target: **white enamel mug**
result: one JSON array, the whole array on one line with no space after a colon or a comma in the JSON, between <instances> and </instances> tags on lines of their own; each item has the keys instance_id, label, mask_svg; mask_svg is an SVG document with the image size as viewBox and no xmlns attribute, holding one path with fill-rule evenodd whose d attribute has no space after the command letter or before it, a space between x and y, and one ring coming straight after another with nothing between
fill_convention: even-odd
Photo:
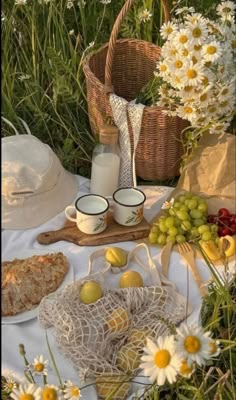
<instances>
[{"instance_id":1,"label":"white enamel mug","mask_svg":"<svg viewBox=\"0 0 236 400\"><path fill-rule=\"evenodd\" d=\"M99 195L92 194L88 194L82 196L75 201L75 205L71 205L65 208L65 213L66 217L70 220L76 223L79 230L84 233L89 234L97 234L102 232L106 229L107 225L107 219L108 215L109 203L106 198ZM71 212L76 213L76 217L75 218L71 216Z\"/></svg>"},{"instance_id":2,"label":"white enamel mug","mask_svg":"<svg viewBox=\"0 0 236 400\"><path fill-rule=\"evenodd\" d=\"M114 212L113 214L115 221L121 225L128 226L133 226L138 224L142 221L143 217L143 213L144 203L146 199L145 194L141 190L134 188L126 187L128 188L121 188L117 190L113 193L113 202L114 202L113 206Z\"/></svg>"}]
</instances>

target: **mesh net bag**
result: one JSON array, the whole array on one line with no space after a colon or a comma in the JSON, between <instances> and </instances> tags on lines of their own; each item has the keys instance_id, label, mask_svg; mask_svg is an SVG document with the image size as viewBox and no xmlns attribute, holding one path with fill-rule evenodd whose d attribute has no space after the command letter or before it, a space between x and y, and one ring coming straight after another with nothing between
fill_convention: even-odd
<instances>
[{"instance_id":1,"label":"mesh net bag","mask_svg":"<svg viewBox=\"0 0 236 400\"><path fill-rule=\"evenodd\" d=\"M41 301L39 309L39 322L46 328L53 326L57 343L59 348L66 358L70 360L77 371L96 378L96 387L100 398L105 398L114 389L113 399L124 399L129 390L130 385L122 380L127 375L136 375L139 371L140 358L147 336L155 340L160 335L173 334L173 327L186 317L186 299L175 291L174 285L159 273L152 259L148 247L142 242L128 254L127 263L122 269L121 274L124 269L129 270L132 264L142 272L145 286L141 287L117 288L117 284L120 274L112 274L112 266L104 261L104 268L96 271L93 265L97 258L104 258L107 249L98 250L90 257L88 275L81 279L67 286L63 291L50 294ZM97 282L102 287L103 295L95 302L91 304L84 304L80 299L80 291L84 283L91 280ZM106 381L112 377L112 382ZM139 257L142 252L143 260Z\"/></svg>"}]
</instances>

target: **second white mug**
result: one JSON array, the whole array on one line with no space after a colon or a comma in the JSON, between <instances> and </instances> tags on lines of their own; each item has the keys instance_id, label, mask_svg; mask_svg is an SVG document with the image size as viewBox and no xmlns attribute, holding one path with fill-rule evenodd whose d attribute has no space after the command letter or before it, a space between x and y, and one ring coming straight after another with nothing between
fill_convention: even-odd
<instances>
[{"instance_id":1,"label":"second white mug","mask_svg":"<svg viewBox=\"0 0 236 400\"><path fill-rule=\"evenodd\" d=\"M121 188L115 191L113 195L113 199L114 203L113 205L114 213L114 217L115 221L121 225L128 226L133 226L138 224L142 221L143 217L143 212L144 204L146 197L144 193L139 189L127 187L128 188Z\"/></svg>"}]
</instances>

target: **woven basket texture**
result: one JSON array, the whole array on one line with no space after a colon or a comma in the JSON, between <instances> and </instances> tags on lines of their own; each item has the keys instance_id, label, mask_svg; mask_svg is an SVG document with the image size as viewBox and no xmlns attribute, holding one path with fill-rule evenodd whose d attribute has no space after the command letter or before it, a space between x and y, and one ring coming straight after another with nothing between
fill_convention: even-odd
<instances>
[{"instance_id":1,"label":"woven basket texture","mask_svg":"<svg viewBox=\"0 0 236 400\"><path fill-rule=\"evenodd\" d=\"M142 40L132 39L121 39L114 42L112 58L110 54L110 44L106 44L100 48L97 52L87 57L84 63L83 67L86 79L88 108L89 118L92 131L94 135L98 134L100 128L108 118L113 121L112 113L109 101L109 92L113 91L117 95L129 101L134 100L142 89L153 76L153 73L156 69L156 63L160 56L161 48L151 43ZM167 116L162 112L162 108L157 106L153 106L144 108L141 130L135 158L136 166L136 175L145 180L163 180L178 176L183 148L181 138L181 132L187 126L188 122L178 117L171 117ZM110 63L109 67L111 70L111 82L107 82L107 63ZM131 125L129 122L129 131L132 149L133 142Z\"/></svg>"}]
</instances>

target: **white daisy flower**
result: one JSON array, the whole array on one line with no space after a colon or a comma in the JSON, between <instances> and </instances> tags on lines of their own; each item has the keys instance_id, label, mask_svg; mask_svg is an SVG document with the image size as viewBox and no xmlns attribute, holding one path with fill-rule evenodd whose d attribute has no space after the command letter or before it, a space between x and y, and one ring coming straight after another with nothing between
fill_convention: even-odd
<instances>
[{"instance_id":1,"label":"white daisy flower","mask_svg":"<svg viewBox=\"0 0 236 400\"><path fill-rule=\"evenodd\" d=\"M197 110L191 103L185 103L183 106L179 106L177 111L178 115L178 116L191 122L195 122L198 117Z\"/></svg>"},{"instance_id":2,"label":"white daisy flower","mask_svg":"<svg viewBox=\"0 0 236 400\"><path fill-rule=\"evenodd\" d=\"M26 5L27 4L27 0L15 0L15 5Z\"/></svg>"},{"instance_id":3,"label":"white daisy flower","mask_svg":"<svg viewBox=\"0 0 236 400\"><path fill-rule=\"evenodd\" d=\"M42 390L41 388L34 384L22 384L24 385L19 385L19 387L18 389L14 389L12 393L11 394L11 398L14 400L23 400L27 399L34 400L41 400L41 396Z\"/></svg>"},{"instance_id":4,"label":"white daisy flower","mask_svg":"<svg viewBox=\"0 0 236 400\"><path fill-rule=\"evenodd\" d=\"M202 20L198 20L200 21L193 24L189 23L188 25L189 39L191 44L194 45L201 45L207 37L208 36L208 32L206 24Z\"/></svg>"},{"instance_id":5,"label":"white daisy flower","mask_svg":"<svg viewBox=\"0 0 236 400\"><path fill-rule=\"evenodd\" d=\"M167 39L172 33L177 31L177 25L174 23L170 21L169 21L165 23L164 23L160 29L160 34L163 39Z\"/></svg>"},{"instance_id":6,"label":"white daisy flower","mask_svg":"<svg viewBox=\"0 0 236 400\"><path fill-rule=\"evenodd\" d=\"M218 98L222 101L226 99L227 99L235 94L235 82L234 82L227 85L221 85L218 90L219 90L218 94Z\"/></svg>"},{"instance_id":7,"label":"white daisy flower","mask_svg":"<svg viewBox=\"0 0 236 400\"><path fill-rule=\"evenodd\" d=\"M199 105L202 109L202 107L206 107L211 103L213 98L214 98L214 91L212 90L210 85L204 88L204 90L200 91L197 95L197 97L196 102L200 104Z\"/></svg>"},{"instance_id":8,"label":"white daisy flower","mask_svg":"<svg viewBox=\"0 0 236 400\"><path fill-rule=\"evenodd\" d=\"M58 387L54 385L45 385L42 390L41 397L42 395L42 399L62 400L63 400L64 397L62 392L59 387ZM20 398L19 400L21 400Z\"/></svg>"},{"instance_id":9,"label":"white daisy flower","mask_svg":"<svg viewBox=\"0 0 236 400\"><path fill-rule=\"evenodd\" d=\"M195 87L191 85L187 85L185 86L181 89L181 90L179 94L182 99L184 100L184 102L193 97L195 93Z\"/></svg>"},{"instance_id":10,"label":"white daisy flower","mask_svg":"<svg viewBox=\"0 0 236 400\"><path fill-rule=\"evenodd\" d=\"M220 43L216 41L213 41L204 45L203 46L202 51L202 55L204 59L204 60L214 62L219 58L222 56L222 49Z\"/></svg>"},{"instance_id":11,"label":"white daisy flower","mask_svg":"<svg viewBox=\"0 0 236 400\"><path fill-rule=\"evenodd\" d=\"M217 6L216 10L218 15L221 16L223 14L229 14L233 13L236 8L236 4L234 2L230 1L224 1L226 2L222 2Z\"/></svg>"},{"instance_id":12,"label":"white daisy flower","mask_svg":"<svg viewBox=\"0 0 236 400\"><path fill-rule=\"evenodd\" d=\"M221 115L223 116L231 112L234 108L234 101L235 101L234 97L230 97L232 98L225 99L221 102L218 105L218 109L219 115Z\"/></svg>"},{"instance_id":13,"label":"white daisy flower","mask_svg":"<svg viewBox=\"0 0 236 400\"><path fill-rule=\"evenodd\" d=\"M217 340L215 341L211 340L213 341L209 342L209 352L211 357L217 357L220 353L221 352L220 347L219 348L220 342Z\"/></svg>"},{"instance_id":14,"label":"white daisy flower","mask_svg":"<svg viewBox=\"0 0 236 400\"><path fill-rule=\"evenodd\" d=\"M69 31L69 35L72 36L73 36L75 32L74 33L74 29L73 29Z\"/></svg>"},{"instance_id":15,"label":"white daisy flower","mask_svg":"<svg viewBox=\"0 0 236 400\"><path fill-rule=\"evenodd\" d=\"M159 336L157 340L157 345L151 339L147 338L147 344L143 351L147 353L141 357L142 362L140 366L144 371L144 375L149 377L152 382L157 382L158 385L163 385L166 380L171 384L175 382L181 363L181 359L179 355L176 351L174 337L173 335L165 337Z\"/></svg>"},{"instance_id":16,"label":"white daisy flower","mask_svg":"<svg viewBox=\"0 0 236 400\"><path fill-rule=\"evenodd\" d=\"M166 201L162 204L161 209L169 209L173 207L175 199L173 198L172 197L170 201Z\"/></svg>"},{"instance_id":17,"label":"white daisy flower","mask_svg":"<svg viewBox=\"0 0 236 400\"><path fill-rule=\"evenodd\" d=\"M200 63L195 63L194 65L193 61L191 61L185 66L184 70L181 70L181 73L183 73L183 77L184 85L187 86L187 85L194 86L198 86L202 81L204 76L204 72L203 65Z\"/></svg>"},{"instance_id":18,"label":"white daisy flower","mask_svg":"<svg viewBox=\"0 0 236 400\"><path fill-rule=\"evenodd\" d=\"M35 357L33 364L32 362L33 375L34 374L38 374L47 376L48 371L47 368L48 364L48 360L44 360L42 355Z\"/></svg>"},{"instance_id":19,"label":"white daisy flower","mask_svg":"<svg viewBox=\"0 0 236 400\"><path fill-rule=\"evenodd\" d=\"M146 22L150 20L152 16L152 14L147 8L143 10L139 13L139 17L140 21L145 23Z\"/></svg>"},{"instance_id":20,"label":"white daisy flower","mask_svg":"<svg viewBox=\"0 0 236 400\"><path fill-rule=\"evenodd\" d=\"M64 395L65 399L72 400L79 400L82 396L79 387L75 385L69 380L65 382L65 384Z\"/></svg>"},{"instance_id":21,"label":"white daisy flower","mask_svg":"<svg viewBox=\"0 0 236 400\"><path fill-rule=\"evenodd\" d=\"M187 29L181 28L176 34L173 41L173 45L179 50L181 50L189 44L189 33Z\"/></svg>"},{"instance_id":22,"label":"white daisy flower","mask_svg":"<svg viewBox=\"0 0 236 400\"><path fill-rule=\"evenodd\" d=\"M209 344L212 340L210 337L210 332L204 332L202 328L197 326L189 326L184 323L177 329L177 335L178 333L176 344L176 348L178 352L183 357L181 358L186 359L187 363L190 364L195 361L199 366L204 365L206 360L210 359L209 348Z\"/></svg>"},{"instance_id":23,"label":"white daisy flower","mask_svg":"<svg viewBox=\"0 0 236 400\"><path fill-rule=\"evenodd\" d=\"M197 13L193 13L191 14L190 14L185 17L186 25L189 26L190 26L201 23L204 24L206 24L206 19L201 15L203 14Z\"/></svg>"},{"instance_id":24,"label":"white daisy flower","mask_svg":"<svg viewBox=\"0 0 236 400\"><path fill-rule=\"evenodd\" d=\"M192 363L189 364L186 359L185 359L181 361L180 369L179 371L180 375L181 375L186 378L190 378L192 374L194 371L194 367Z\"/></svg>"},{"instance_id":25,"label":"white daisy flower","mask_svg":"<svg viewBox=\"0 0 236 400\"><path fill-rule=\"evenodd\" d=\"M3 384L3 389L7 391L11 392L15 389L17 388L17 384L15 380L10 374L8 376L4 376L2 373L2 375L5 379L5 380Z\"/></svg>"},{"instance_id":26,"label":"white daisy flower","mask_svg":"<svg viewBox=\"0 0 236 400\"><path fill-rule=\"evenodd\" d=\"M177 9L175 12L176 15L180 15L180 14L188 12L189 13L194 13L195 11L196 10L192 7L184 7Z\"/></svg>"},{"instance_id":27,"label":"white daisy flower","mask_svg":"<svg viewBox=\"0 0 236 400\"><path fill-rule=\"evenodd\" d=\"M67 9L71 9L73 6L73 1L68 0L67 3Z\"/></svg>"},{"instance_id":28,"label":"white daisy flower","mask_svg":"<svg viewBox=\"0 0 236 400\"><path fill-rule=\"evenodd\" d=\"M166 59L172 58L178 54L178 49L171 44L173 43L167 42L166 42L161 49L161 56Z\"/></svg>"},{"instance_id":29,"label":"white daisy flower","mask_svg":"<svg viewBox=\"0 0 236 400\"><path fill-rule=\"evenodd\" d=\"M162 61L158 61L157 64L157 68L159 71L160 76L166 77L165 76L169 73L169 69L167 63Z\"/></svg>"}]
</instances>

